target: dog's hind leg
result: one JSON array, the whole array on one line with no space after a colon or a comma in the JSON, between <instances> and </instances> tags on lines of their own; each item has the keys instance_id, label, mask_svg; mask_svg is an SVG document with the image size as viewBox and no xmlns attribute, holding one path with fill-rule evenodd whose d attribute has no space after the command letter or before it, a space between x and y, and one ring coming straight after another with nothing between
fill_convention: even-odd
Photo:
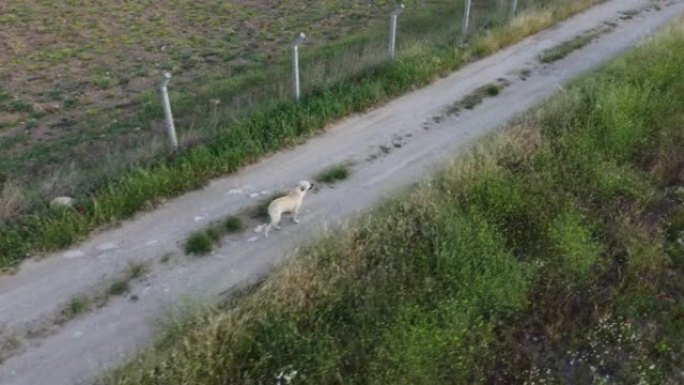
<instances>
[{"instance_id":1,"label":"dog's hind leg","mask_svg":"<svg viewBox=\"0 0 684 385\"><path fill-rule=\"evenodd\" d=\"M265 237L269 238L268 237L268 233L273 226L275 229L280 230L281 228L279 224L279 223L281 219L281 215L277 213L273 213L270 217L270 223L266 225L265 230Z\"/></svg>"},{"instance_id":2,"label":"dog's hind leg","mask_svg":"<svg viewBox=\"0 0 684 385\"><path fill-rule=\"evenodd\" d=\"M299 223L298 214L300 206L297 206L293 211L293 215L291 219L293 223Z\"/></svg>"}]
</instances>

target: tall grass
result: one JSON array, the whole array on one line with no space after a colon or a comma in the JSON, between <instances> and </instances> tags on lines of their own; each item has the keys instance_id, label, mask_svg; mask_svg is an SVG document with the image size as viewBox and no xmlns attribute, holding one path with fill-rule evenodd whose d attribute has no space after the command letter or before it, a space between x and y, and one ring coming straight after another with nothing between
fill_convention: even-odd
<instances>
[{"instance_id":1,"label":"tall grass","mask_svg":"<svg viewBox=\"0 0 684 385\"><path fill-rule=\"evenodd\" d=\"M684 267L673 252L684 235L684 211L671 203L684 184L684 131L680 130L684 117L684 24L680 23L593 75L581 79L568 90L527 115L507 131L485 141L421 187L383 205L379 210L332 237L316 242L251 292L237 299L234 305L197 319L191 329L147 353L102 381L108 384L248 384L277 383L276 378L288 375L289 383L341 384L542 383L677 383L684 358L682 318Z\"/></svg>"},{"instance_id":2,"label":"tall grass","mask_svg":"<svg viewBox=\"0 0 684 385\"><path fill-rule=\"evenodd\" d=\"M257 72L252 80L246 75L233 80L237 85L217 86L201 96L182 94L175 96L174 108L178 116L192 116L190 127L198 132L213 132L211 141L193 146L176 157L159 157L133 165L123 175L109 169L116 177L106 176L85 184L86 194L80 195L80 204L73 210L50 210L42 204L2 226L0 236L0 267L13 266L31 254L63 248L85 238L93 229L115 223L142 209L154 206L156 201L199 187L213 177L232 172L266 154L298 142L315 133L331 121L352 113L360 112L409 90L430 83L433 79L456 69L466 61L486 54L546 27L578 10L594 4L597 0L584 0L577 2L550 1L549 7L533 8L520 14L510 23L473 35L472 43L467 49L455 49L452 41L457 35L457 24L448 19L451 27L439 30L446 40L430 35L435 44L426 44L414 34L414 39L401 38L407 45L394 63L383 61L367 65L344 78L310 87L302 102L297 104L277 98L255 103L254 108L242 108L235 114L235 104L224 107L210 107L209 100L214 97L226 100L236 97L235 92L251 92L257 84L279 84ZM432 13L418 13L414 19L408 18L403 22L407 31L431 30L439 24ZM153 94L149 94L149 101L143 101L140 124L162 113ZM519 19L533 20L537 17L542 18L530 27L520 28ZM481 45L482 41L498 41L506 40L500 44ZM337 67L329 65L325 77L334 73ZM335 56L339 51L331 49L329 55L324 49L322 54ZM253 104L246 101L242 107L248 107ZM203 120L197 116L209 116Z\"/></svg>"}]
</instances>

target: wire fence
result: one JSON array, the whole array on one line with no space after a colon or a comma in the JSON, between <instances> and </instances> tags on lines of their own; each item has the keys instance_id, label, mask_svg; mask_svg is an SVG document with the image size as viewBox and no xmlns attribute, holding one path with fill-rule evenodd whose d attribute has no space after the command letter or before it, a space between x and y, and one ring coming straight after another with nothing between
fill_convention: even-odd
<instances>
[{"instance_id":1,"label":"wire fence","mask_svg":"<svg viewBox=\"0 0 684 385\"><path fill-rule=\"evenodd\" d=\"M282 64L265 69L248 70L233 79L217 80L215 86L209 88L204 96L196 97L183 93L175 98L175 104L180 106L183 115L208 114L216 117L211 122L183 121L184 132L181 136L180 146L188 146L202 141L202 137L215 134L227 123L257 108L265 109L272 105L311 94L329 87L385 64L390 60L428 53L436 48L448 46L457 47L467 41L469 36L484 32L504 23L517 12L535 6L559 1L553 0L509 0L409 1L388 8L387 17L389 28L383 25L382 20L376 20L368 30L322 46L311 39L296 39L296 44L292 46L291 67L285 57ZM194 105L190 106L187 99L192 99ZM218 109L216 101L221 101ZM305 35L310 31L302 31Z\"/></svg>"},{"instance_id":2,"label":"wire fence","mask_svg":"<svg viewBox=\"0 0 684 385\"><path fill-rule=\"evenodd\" d=\"M367 28L332 41L324 39L321 31L301 29L306 36L271 53L277 59L266 65L245 66L225 77L204 80L204 86L199 89L165 78L156 87L140 94L138 111L125 122L120 122L103 138L88 138L89 150L81 157L77 154L67 163L34 165L36 169L50 170L50 177L36 181L29 178L21 183L34 199L42 201L58 195L76 195L93 189L135 167L165 161L170 147L181 152L197 144L209 142L230 128L233 123L250 114L265 113L280 105L303 99L345 82L351 82L384 66L399 65L406 59L430 55L444 49L460 50L471 36L479 36L507 22L513 14L532 8L566 3L573 0L406 0L400 4L382 0L384 14L368 22ZM26 175L33 175L32 169L16 167L16 175L9 175L9 179L21 180ZM294 52L298 55L296 62L299 68L294 72ZM166 129L148 129L160 125Z\"/></svg>"}]
</instances>

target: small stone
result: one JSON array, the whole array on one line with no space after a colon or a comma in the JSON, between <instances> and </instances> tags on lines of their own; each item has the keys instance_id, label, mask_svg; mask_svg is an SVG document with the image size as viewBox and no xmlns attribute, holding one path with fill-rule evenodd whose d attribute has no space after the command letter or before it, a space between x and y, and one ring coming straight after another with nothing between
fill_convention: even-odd
<instances>
[{"instance_id":1,"label":"small stone","mask_svg":"<svg viewBox=\"0 0 684 385\"><path fill-rule=\"evenodd\" d=\"M108 251L113 250L118 248L118 247L115 243L107 242L109 243L104 243L97 246L97 250L102 251Z\"/></svg>"},{"instance_id":2,"label":"small stone","mask_svg":"<svg viewBox=\"0 0 684 385\"><path fill-rule=\"evenodd\" d=\"M79 258L85 256L85 253L79 250L71 250L73 251L68 251L62 254L62 257L69 259Z\"/></svg>"},{"instance_id":3,"label":"small stone","mask_svg":"<svg viewBox=\"0 0 684 385\"><path fill-rule=\"evenodd\" d=\"M70 197L66 196L55 197L50 203L50 207L73 207L74 199Z\"/></svg>"}]
</instances>

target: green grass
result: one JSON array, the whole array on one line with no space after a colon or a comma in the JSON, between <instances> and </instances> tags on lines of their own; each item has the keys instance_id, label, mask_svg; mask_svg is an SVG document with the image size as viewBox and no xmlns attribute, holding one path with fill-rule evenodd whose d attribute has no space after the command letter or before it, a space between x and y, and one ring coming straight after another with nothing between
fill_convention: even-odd
<instances>
[{"instance_id":1,"label":"green grass","mask_svg":"<svg viewBox=\"0 0 684 385\"><path fill-rule=\"evenodd\" d=\"M174 254L170 252L165 254L160 258L160 262L164 264L165 264L172 260L173 255Z\"/></svg>"},{"instance_id":2,"label":"green grass","mask_svg":"<svg viewBox=\"0 0 684 385\"><path fill-rule=\"evenodd\" d=\"M315 179L317 182L330 184L347 179L350 175L351 171L350 167L346 164L340 164L331 167L325 170L316 176Z\"/></svg>"},{"instance_id":3,"label":"green grass","mask_svg":"<svg viewBox=\"0 0 684 385\"><path fill-rule=\"evenodd\" d=\"M143 263L131 263L128 267L128 276L130 280L140 278L148 271L148 267L147 264Z\"/></svg>"},{"instance_id":4,"label":"green grass","mask_svg":"<svg viewBox=\"0 0 684 385\"><path fill-rule=\"evenodd\" d=\"M684 29L681 22L598 72L577 81L564 92L523 117L507 131L479 143L471 152L418 188L388 202L345 229L306 248L264 282L232 301L232 305L198 317L181 333L177 333L101 381L107 384L178 384L271 383L279 373L296 376L292 382L323 384L561 383L678 384L684 362L684 273L678 239L684 235L684 216L677 191L684 188L684 133L681 129L684 118Z\"/></svg>"},{"instance_id":5,"label":"green grass","mask_svg":"<svg viewBox=\"0 0 684 385\"><path fill-rule=\"evenodd\" d=\"M477 89L459 101L458 101L448 108L447 113L448 115L452 114L456 114L464 108L468 110L472 110L484 101L485 98L498 96L502 89L508 85L508 83L502 83L496 84L492 83Z\"/></svg>"},{"instance_id":6,"label":"green grass","mask_svg":"<svg viewBox=\"0 0 684 385\"><path fill-rule=\"evenodd\" d=\"M472 94L467 96L462 100L462 104L461 105L466 109L471 110L473 109L483 101L484 97L483 95L478 93L479 94Z\"/></svg>"},{"instance_id":7,"label":"green grass","mask_svg":"<svg viewBox=\"0 0 684 385\"><path fill-rule=\"evenodd\" d=\"M26 112L24 113L32 112L33 110L32 106L27 102L23 100L18 99L14 99L16 100L13 100L8 103L8 107L9 111L14 112Z\"/></svg>"},{"instance_id":8,"label":"green grass","mask_svg":"<svg viewBox=\"0 0 684 385\"><path fill-rule=\"evenodd\" d=\"M212 251L213 245L213 240L206 231L200 231L194 233L190 235L186 241L185 250L186 254L201 255L207 254Z\"/></svg>"},{"instance_id":9,"label":"green grass","mask_svg":"<svg viewBox=\"0 0 684 385\"><path fill-rule=\"evenodd\" d=\"M315 73L339 75L339 60L343 59L350 69L341 76L322 76L324 80L308 83L304 99L298 105L286 99L261 99L261 95L271 95L262 84L281 84L261 72L248 70L223 82L215 82L200 95L189 93L173 93L174 114L188 117L188 136L192 132L206 139L209 132L211 140L191 146L177 156L159 155L164 153L160 140L149 142L131 134L131 127L144 126L162 115L155 92L142 93L140 112L135 118L118 120L113 124L108 116L107 135L123 135L128 152L134 143L147 143L133 155L129 152L114 153L107 162L88 163L88 174L97 177L82 179L80 171L64 171L48 177L68 184L67 192L75 193L81 203L76 209L57 213L46 209L44 200L35 201L22 213L7 220L0 234L0 267L7 268L34 254L61 249L86 238L93 229L115 224L141 210L153 207L158 201L204 185L211 178L233 172L266 154L297 143L318 132L329 122L364 110L431 81L460 67L463 63L485 55L550 25L556 21L588 6L593 0L571 3L553 2L548 6L522 14L509 25L496 25L471 39L471 45L464 50L451 48L459 27L447 13L439 13L442 23L427 8L411 17L402 15L402 25L415 34L402 40L403 47L395 63L386 62L383 47L381 57L371 55L366 37L360 36L303 55L301 63ZM93 130L71 130L64 140L43 142L29 146L27 151L0 158L0 170L22 170L21 175L40 175L46 164L68 164L62 156L72 151L88 154L110 153L111 144L100 142L102 122L89 120ZM210 99L233 100L236 95L246 95L244 99L236 98L240 105L211 106ZM426 44L418 38L421 33L430 34L434 44ZM41 197L40 187L34 186L32 197ZM438 3L439 7L456 7L457 4ZM23 151L23 147L13 146L11 151ZM120 164L126 164L127 172L121 172ZM78 143L88 142L87 148ZM187 123L179 122L179 128Z\"/></svg>"},{"instance_id":10,"label":"green grass","mask_svg":"<svg viewBox=\"0 0 684 385\"><path fill-rule=\"evenodd\" d=\"M501 85L495 84L491 84L487 86L486 85L485 92L486 94L491 97L496 96L499 94L503 87Z\"/></svg>"},{"instance_id":11,"label":"green grass","mask_svg":"<svg viewBox=\"0 0 684 385\"><path fill-rule=\"evenodd\" d=\"M557 46L544 51L539 57L539 61L543 63L551 63L563 59L571 53L582 48L593 41L600 36L610 31L613 27L607 24L601 29L589 31Z\"/></svg>"},{"instance_id":12,"label":"green grass","mask_svg":"<svg viewBox=\"0 0 684 385\"><path fill-rule=\"evenodd\" d=\"M190 235L186 240L185 249L186 254L199 255L205 255L211 252L215 244L217 244L224 236L241 231L243 228L242 218L232 215L225 218L223 221L210 224L206 229L198 231Z\"/></svg>"},{"instance_id":13,"label":"green grass","mask_svg":"<svg viewBox=\"0 0 684 385\"><path fill-rule=\"evenodd\" d=\"M68 319L72 319L90 310L91 304L90 299L86 296L74 296L69 302L67 306L63 312L64 316Z\"/></svg>"},{"instance_id":14,"label":"green grass","mask_svg":"<svg viewBox=\"0 0 684 385\"><path fill-rule=\"evenodd\" d=\"M11 98L9 94L7 94L7 92L0 88L0 103L4 103L5 102Z\"/></svg>"},{"instance_id":15,"label":"green grass","mask_svg":"<svg viewBox=\"0 0 684 385\"><path fill-rule=\"evenodd\" d=\"M142 278L149 269L148 265L143 262L130 262L123 273L103 290L98 289L86 294L80 294L73 297L66 305L58 316L52 321L57 325L62 325L87 312L94 308L104 306L110 297L122 295L130 290L130 285L131 281Z\"/></svg>"},{"instance_id":16,"label":"green grass","mask_svg":"<svg viewBox=\"0 0 684 385\"><path fill-rule=\"evenodd\" d=\"M224 226L226 233L231 234L231 233L235 233L240 231L243 229L243 225L242 221L239 217L233 216L228 216L224 221Z\"/></svg>"},{"instance_id":17,"label":"green grass","mask_svg":"<svg viewBox=\"0 0 684 385\"><path fill-rule=\"evenodd\" d=\"M130 288L128 279L122 279L116 281L110 285L109 292L110 295L114 295L116 296L121 295L127 292Z\"/></svg>"}]
</instances>

